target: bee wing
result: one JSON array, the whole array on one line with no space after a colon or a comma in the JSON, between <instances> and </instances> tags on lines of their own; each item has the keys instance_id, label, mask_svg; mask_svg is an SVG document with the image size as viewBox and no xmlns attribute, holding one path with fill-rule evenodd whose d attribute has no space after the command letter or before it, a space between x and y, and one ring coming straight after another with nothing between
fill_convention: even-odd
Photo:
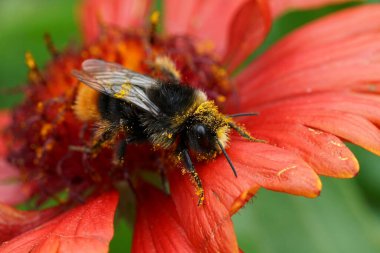
<instances>
[{"instance_id":1,"label":"bee wing","mask_svg":"<svg viewBox=\"0 0 380 253\"><path fill-rule=\"evenodd\" d=\"M156 80L149 77L127 69L120 65L115 63L111 63L100 60L92 59L83 61L82 66L83 71L74 70L72 74L80 81L102 93L131 103L155 115L158 115L160 110L146 95L146 90L159 84Z\"/></svg>"}]
</instances>

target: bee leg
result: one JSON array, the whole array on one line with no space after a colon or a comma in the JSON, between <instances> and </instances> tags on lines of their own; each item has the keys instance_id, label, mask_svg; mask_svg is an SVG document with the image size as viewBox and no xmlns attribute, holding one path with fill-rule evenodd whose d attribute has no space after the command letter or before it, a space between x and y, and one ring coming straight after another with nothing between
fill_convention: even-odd
<instances>
[{"instance_id":1,"label":"bee leg","mask_svg":"<svg viewBox=\"0 0 380 253\"><path fill-rule=\"evenodd\" d=\"M167 194L169 194L169 188L167 180L166 172L164 164L161 158L157 158L157 165L159 169L160 178L161 180L161 184L163 191Z\"/></svg>"},{"instance_id":2,"label":"bee leg","mask_svg":"<svg viewBox=\"0 0 380 253\"><path fill-rule=\"evenodd\" d=\"M200 179L197 172L196 172L187 149L183 149L181 152L183 161L184 161L185 167L187 171L188 172L189 172L196 185L197 190L197 194L199 198L198 201L198 206L200 206L203 204L204 198L204 191L201 180Z\"/></svg>"},{"instance_id":3,"label":"bee leg","mask_svg":"<svg viewBox=\"0 0 380 253\"><path fill-rule=\"evenodd\" d=\"M93 154L95 157L99 151L100 151L104 144L110 140L115 136L116 132L114 128L110 128L110 129L105 130L95 142L92 146L88 147L89 146L74 146L76 145L69 146L69 150L72 151L76 151L85 153L89 154Z\"/></svg>"},{"instance_id":4,"label":"bee leg","mask_svg":"<svg viewBox=\"0 0 380 253\"><path fill-rule=\"evenodd\" d=\"M116 151L114 155L113 164L118 167L122 167L124 164L124 159L128 142L126 141L128 140L124 139L120 141L117 146Z\"/></svg>"},{"instance_id":5,"label":"bee leg","mask_svg":"<svg viewBox=\"0 0 380 253\"><path fill-rule=\"evenodd\" d=\"M234 122L228 122L228 126L232 128L233 129L238 132L238 134L244 138L253 142L267 143L267 141L255 138L250 135L244 127L240 126Z\"/></svg>"},{"instance_id":6,"label":"bee leg","mask_svg":"<svg viewBox=\"0 0 380 253\"><path fill-rule=\"evenodd\" d=\"M160 56L160 55L155 58L153 64L152 62L152 66L154 69L159 71L164 75L165 79L177 81L181 81L181 74L177 68L175 63L172 59L167 56Z\"/></svg>"}]
</instances>

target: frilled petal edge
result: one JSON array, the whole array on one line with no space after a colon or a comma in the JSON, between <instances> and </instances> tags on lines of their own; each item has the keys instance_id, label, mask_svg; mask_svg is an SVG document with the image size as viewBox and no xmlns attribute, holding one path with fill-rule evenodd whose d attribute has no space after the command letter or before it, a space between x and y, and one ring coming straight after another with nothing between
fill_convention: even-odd
<instances>
[{"instance_id":1,"label":"frilled petal edge","mask_svg":"<svg viewBox=\"0 0 380 253\"><path fill-rule=\"evenodd\" d=\"M103 253L108 252L108 246L113 234L113 225L114 215L118 199L118 193L114 192L108 192L90 200L86 203L62 214L34 229L26 232L16 237L9 241L3 243L0 247L0 251L5 253L40 252L66 252Z\"/></svg>"}]
</instances>

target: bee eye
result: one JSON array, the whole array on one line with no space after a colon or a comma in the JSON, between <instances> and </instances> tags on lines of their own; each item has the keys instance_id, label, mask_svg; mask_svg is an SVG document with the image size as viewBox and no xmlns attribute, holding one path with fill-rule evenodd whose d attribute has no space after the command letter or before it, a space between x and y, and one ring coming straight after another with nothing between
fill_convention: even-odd
<instances>
[{"instance_id":1,"label":"bee eye","mask_svg":"<svg viewBox=\"0 0 380 253\"><path fill-rule=\"evenodd\" d=\"M214 145L212 144L216 141L214 141L214 136L209 128L202 124L196 124L191 127L188 133L188 143L190 148L196 151L201 152L208 152L213 149Z\"/></svg>"},{"instance_id":2,"label":"bee eye","mask_svg":"<svg viewBox=\"0 0 380 253\"><path fill-rule=\"evenodd\" d=\"M205 126L199 124L194 126L193 125L193 130L196 134L198 138L202 138L202 137L206 136L206 130Z\"/></svg>"}]
</instances>

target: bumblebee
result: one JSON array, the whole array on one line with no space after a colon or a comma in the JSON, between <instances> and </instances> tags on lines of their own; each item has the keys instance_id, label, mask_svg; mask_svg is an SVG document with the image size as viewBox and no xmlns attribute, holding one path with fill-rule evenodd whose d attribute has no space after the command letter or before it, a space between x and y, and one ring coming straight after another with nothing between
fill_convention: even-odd
<instances>
[{"instance_id":1,"label":"bumblebee","mask_svg":"<svg viewBox=\"0 0 380 253\"><path fill-rule=\"evenodd\" d=\"M77 100L73 110L82 120L96 120L100 121L97 136L92 146L85 148L88 153L97 153L103 145L113 139L119 132L123 131L126 137L122 140L122 148L118 152L119 160L124 156L125 148L128 144L146 142L150 143L154 147L173 151L182 163L187 172L191 175L199 196L198 205L201 205L204 199L204 192L201 181L193 165L192 157L201 160L209 160L214 158L219 154L223 153L231 167L235 177L237 173L225 149L229 138L230 129L236 130L243 137L251 141L257 141L244 128L236 124L233 120L234 116L244 116L249 114L239 114L226 116L219 112L213 101L209 100L204 92L181 82L179 73L175 69L173 64L163 64L171 77L167 80L158 80L129 70L118 64L95 59L87 59L82 64L82 71L74 70L73 75L83 84L78 91Z\"/></svg>"}]
</instances>

